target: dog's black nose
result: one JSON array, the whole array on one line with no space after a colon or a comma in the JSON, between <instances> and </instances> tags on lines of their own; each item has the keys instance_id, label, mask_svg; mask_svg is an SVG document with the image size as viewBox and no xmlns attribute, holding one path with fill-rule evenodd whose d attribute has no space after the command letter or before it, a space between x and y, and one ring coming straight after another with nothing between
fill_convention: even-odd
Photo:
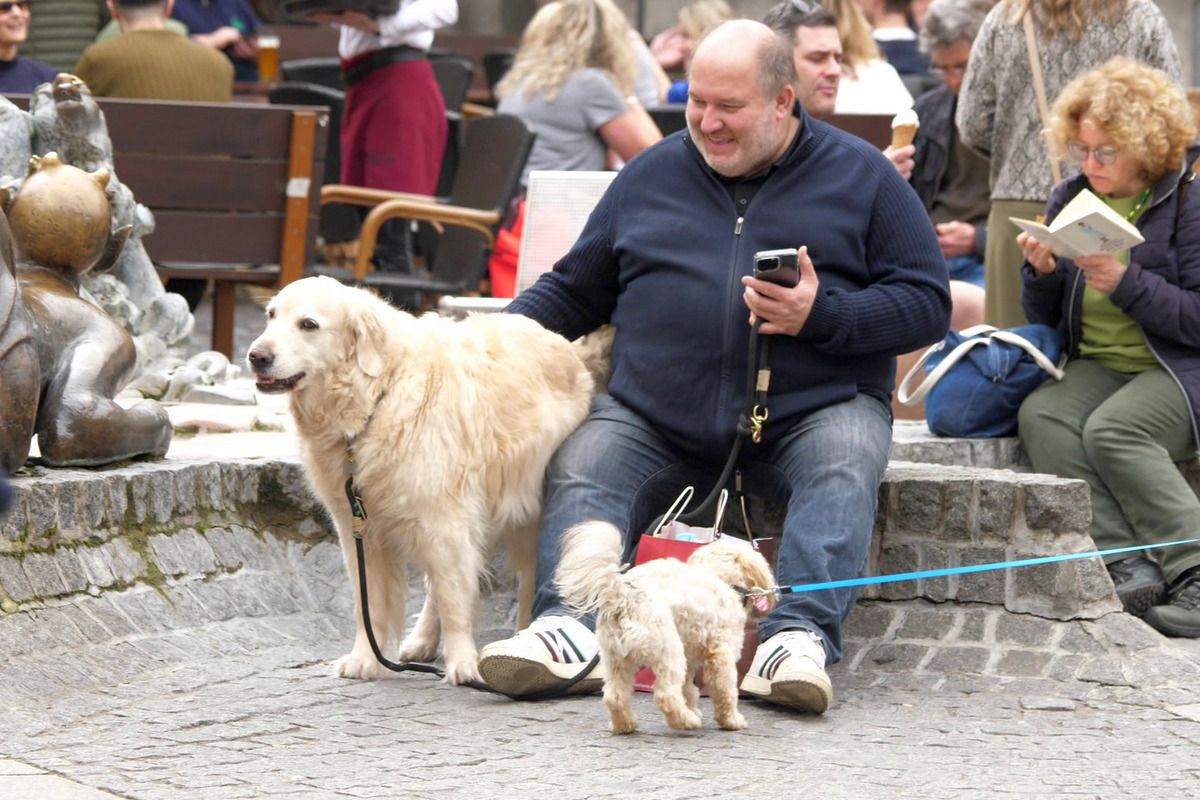
<instances>
[{"instance_id":1,"label":"dog's black nose","mask_svg":"<svg viewBox=\"0 0 1200 800\"><path fill-rule=\"evenodd\" d=\"M258 370L268 369L273 363L274 357L272 352L262 349L251 349L248 354L248 359L253 369Z\"/></svg>"}]
</instances>

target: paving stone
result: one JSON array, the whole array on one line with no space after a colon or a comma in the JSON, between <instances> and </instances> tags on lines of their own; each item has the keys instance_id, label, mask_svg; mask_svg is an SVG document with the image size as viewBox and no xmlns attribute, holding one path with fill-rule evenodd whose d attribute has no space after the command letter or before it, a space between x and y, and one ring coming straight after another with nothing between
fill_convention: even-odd
<instances>
[{"instance_id":1,"label":"paving stone","mask_svg":"<svg viewBox=\"0 0 1200 800\"><path fill-rule=\"evenodd\" d=\"M979 646L951 646L937 648L928 661L925 668L930 671L935 673L957 675L965 673L983 673L988 665L992 652L990 648Z\"/></svg>"},{"instance_id":2,"label":"paving stone","mask_svg":"<svg viewBox=\"0 0 1200 800\"><path fill-rule=\"evenodd\" d=\"M888 630L897 611L890 604L876 603L860 603L855 606L846 624L847 631L853 631L854 635L870 639L880 639Z\"/></svg>"},{"instance_id":3,"label":"paving stone","mask_svg":"<svg viewBox=\"0 0 1200 800\"><path fill-rule=\"evenodd\" d=\"M111 572L119 583L127 585L135 582L145 574L147 566L142 557L130 547L124 539L114 539L99 547L100 552L107 563Z\"/></svg>"},{"instance_id":4,"label":"paving stone","mask_svg":"<svg viewBox=\"0 0 1200 800\"><path fill-rule=\"evenodd\" d=\"M52 557L61 575L64 587L68 593L86 592L90 582L89 576L84 570L75 551L78 548L60 548L54 551Z\"/></svg>"},{"instance_id":5,"label":"paving stone","mask_svg":"<svg viewBox=\"0 0 1200 800\"><path fill-rule=\"evenodd\" d=\"M23 568L35 597L46 598L67 594L68 590L57 567L55 558L47 553L35 552L26 554L22 561Z\"/></svg>"},{"instance_id":6,"label":"paving stone","mask_svg":"<svg viewBox=\"0 0 1200 800\"><path fill-rule=\"evenodd\" d=\"M872 647L867 657L867 661L871 663L873 669L891 672L908 672L916 669L929 651L929 647L917 644L885 642Z\"/></svg>"},{"instance_id":7,"label":"paving stone","mask_svg":"<svg viewBox=\"0 0 1200 800\"><path fill-rule=\"evenodd\" d=\"M956 622L955 616L942 609L921 609L915 608L908 610L896 635L897 639L908 640L942 640L954 629Z\"/></svg>"},{"instance_id":8,"label":"paving stone","mask_svg":"<svg viewBox=\"0 0 1200 800\"><path fill-rule=\"evenodd\" d=\"M113 572L109 561L100 547L91 547L83 546L74 549L74 555L79 562L79 566L85 575L88 586L101 589L113 586L116 582L116 577Z\"/></svg>"},{"instance_id":9,"label":"paving stone","mask_svg":"<svg viewBox=\"0 0 1200 800\"><path fill-rule=\"evenodd\" d=\"M1014 529L1015 518L1019 491L1014 484L997 481L981 481L977 488L976 526L984 538L999 534L1006 534Z\"/></svg>"},{"instance_id":10,"label":"paving stone","mask_svg":"<svg viewBox=\"0 0 1200 800\"><path fill-rule=\"evenodd\" d=\"M1059 632L1059 623L1025 614L1007 614L998 617L995 632L996 642L1007 645L1015 644L1026 647L1043 648L1050 647Z\"/></svg>"},{"instance_id":11,"label":"paving stone","mask_svg":"<svg viewBox=\"0 0 1200 800\"><path fill-rule=\"evenodd\" d=\"M979 608L967 608L958 612L962 622L958 635L959 639L965 642L982 642L987 641L993 626L992 620L996 618L996 612Z\"/></svg>"},{"instance_id":12,"label":"paving stone","mask_svg":"<svg viewBox=\"0 0 1200 800\"><path fill-rule=\"evenodd\" d=\"M1006 589L1005 572L1001 570L994 570L959 575L956 599L961 602L976 602L1003 605L1006 599ZM962 565L979 565L1007 560L1005 551L1000 549L973 547L964 547L961 553Z\"/></svg>"},{"instance_id":13,"label":"paving stone","mask_svg":"<svg viewBox=\"0 0 1200 800\"><path fill-rule=\"evenodd\" d=\"M998 674L1014 677L1041 676L1054 658L1053 653L1015 649L1003 652L995 668Z\"/></svg>"},{"instance_id":14,"label":"paving stone","mask_svg":"<svg viewBox=\"0 0 1200 800\"><path fill-rule=\"evenodd\" d=\"M20 560L15 557L0 555L0 588L13 600L19 603L35 597L35 591L23 568Z\"/></svg>"}]
</instances>

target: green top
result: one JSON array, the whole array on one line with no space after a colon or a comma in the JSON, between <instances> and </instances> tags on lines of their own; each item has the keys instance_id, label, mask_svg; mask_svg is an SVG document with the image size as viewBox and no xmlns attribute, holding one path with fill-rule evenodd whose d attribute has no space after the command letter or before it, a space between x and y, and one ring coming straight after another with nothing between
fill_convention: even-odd
<instances>
[{"instance_id":1,"label":"green top","mask_svg":"<svg viewBox=\"0 0 1200 800\"><path fill-rule=\"evenodd\" d=\"M1138 323L1114 305L1107 295L1089 286L1084 291L1080 356L1096 359L1109 368L1122 373L1138 373L1156 367L1159 363L1146 344L1144 336ZM1144 212L1144 208L1136 208L1140 197L1114 198L1100 195L1101 199L1114 211L1133 222ZM1128 264L1129 252L1127 250L1113 256L1123 264Z\"/></svg>"},{"instance_id":2,"label":"green top","mask_svg":"<svg viewBox=\"0 0 1200 800\"><path fill-rule=\"evenodd\" d=\"M105 97L221 102L229 101L232 93L233 66L223 54L169 30L134 30L91 46L84 52L73 73L86 83L95 96Z\"/></svg>"}]
</instances>

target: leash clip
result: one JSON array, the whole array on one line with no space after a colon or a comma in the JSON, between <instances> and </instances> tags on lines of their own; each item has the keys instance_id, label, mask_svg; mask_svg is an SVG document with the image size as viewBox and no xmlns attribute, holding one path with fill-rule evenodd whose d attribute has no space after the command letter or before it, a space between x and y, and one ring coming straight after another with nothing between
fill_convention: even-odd
<instances>
[{"instance_id":1,"label":"leash clip","mask_svg":"<svg viewBox=\"0 0 1200 800\"><path fill-rule=\"evenodd\" d=\"M763 426L769 415L769 410L763 406L755 404L750 418L751 430L751 441L756 444L761 443L763 432Z\"/></svg>"},{"instance_id":2,"label":"leash clip","mask_svg":"<svg viewBox=\"0 0 1200 800\"><path fill-rule=\"evenodd\" d=\"M352 516L352 530L354 537L361 540L365 531L367 516L364 505L351 476L348 476L345 483L345 490Z\"/></svg>"}]
</instances>

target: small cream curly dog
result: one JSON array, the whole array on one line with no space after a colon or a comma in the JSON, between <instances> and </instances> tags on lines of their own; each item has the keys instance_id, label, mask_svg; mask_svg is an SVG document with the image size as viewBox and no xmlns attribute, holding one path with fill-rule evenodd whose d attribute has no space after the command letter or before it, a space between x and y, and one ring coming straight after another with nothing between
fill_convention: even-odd
<instances>
[{"instance_id":1,"label":"small cream curly dog","mask_svg":"<svg viewBox=\"0 0 1200 800\"><path fill-rule=\"evenodd\" d=\"M393 307L371 293L323 276L290 283L268 303L266 328L247 355L260 392L288 393L307 477L336 525L353 586L357 627L353 650L336 663L336 673L347 678L378 678L388 673L373 656L362 621L350 508L344 486L351 453L366 515L365 546L371 619L386 656L425 662L436 657L440 638L449 684L479 679L473 627L490 548L506 543L509 564L518 575L519 624L524 625L532 603L537 527L541 512L544 472L551 454L586 415L595 384L583 359L584 351L530 319L512 314L481 315L457 322L431 314L415 317ZM404 638L408 561L425 571L426 601L412 631Z\"/></svg>"},{"instance_id":2,"label":"small cream curly dog","mask_svg":"<svg viewBox=\"0 0 1200 800\"><path fill-rule=\"evenodd\" d=\"M768 588L774 585L771 570L760 552L725 539L696 549L686 563L673 559L652 560L621 574L619 564L622 551L621 535L613 525L596 521L576 525L565 534L562 557L554 579L567 603L578 612L597 611L596 633L600 649L604 681L603 694L614 734L634 733L638 724L631 705L635 675L643 665L655 672L654 699L672 729L700 728L699 693L693 678L701 665L713 701L715 721L724 730L742 730L747 722L738 710L737 663L742 650L748 603L732 586ZM770 599L763 610L751 609L755 617L765 614L774 602Z\"/></svg>"}]
</instances>

